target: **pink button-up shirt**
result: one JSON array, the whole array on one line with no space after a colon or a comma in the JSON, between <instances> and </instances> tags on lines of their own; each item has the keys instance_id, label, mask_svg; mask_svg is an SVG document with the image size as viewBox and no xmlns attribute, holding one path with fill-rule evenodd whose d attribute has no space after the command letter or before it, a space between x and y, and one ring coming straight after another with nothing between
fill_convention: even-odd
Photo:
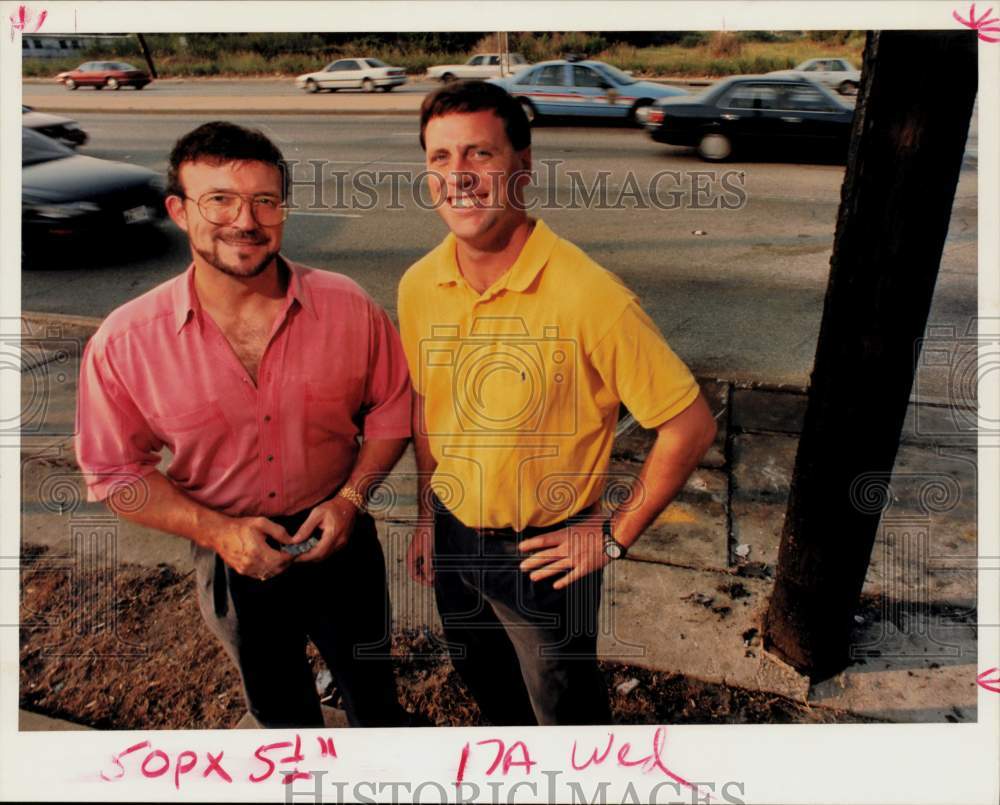
<instances>
[{"instance_id":1,"label":"pink button-up shirt","mask_svg":"<svg viewBox=\"0 0 1000 805\"><path fill-rule=\"evenodd\" d=\"M357 457L360 439L400 439L410 436L411 390L405 358L397 333L386 313L354 282L345 276L287 262L291 274L286 300L262 357L256 386L217 325L202 309L194 289L194 267L110 313L84 351L78 392L76 453L87 482L89 500L103 500L115 485L154 472L165 446L173 455L166 475L197 502L232 516L291 514L318 503L347 479Z\"/></svg>"}]
</instances>

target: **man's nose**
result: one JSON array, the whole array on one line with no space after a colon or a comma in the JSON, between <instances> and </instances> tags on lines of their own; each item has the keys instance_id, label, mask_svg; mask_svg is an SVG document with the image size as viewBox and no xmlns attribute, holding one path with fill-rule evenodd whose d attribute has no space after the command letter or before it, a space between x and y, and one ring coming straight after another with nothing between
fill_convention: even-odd
<instances>
[{"instance_id":1,"label":"man's nose","mask_svg":"<svg viewBox=\"0 0 1000 805\"><path fill-rule=\"evenodd\" d=\"M456 190L467 191L473 191L478 187L479 181L479 175L474 171L459 169L455 169L449 175L449 182Z\"/></svg>"},{"instance_id":2,"label":"man's nose","mask_svg":"<svg viewBox=\"0 0 1000 805\"><path fill-rule=\"evenodd\" d=\"M253 204L252 199L241 199L242 203L238 214L232 225L239 229L247 231L257 229L258 225L253 213Z\"/></svg>"}]
</instances>

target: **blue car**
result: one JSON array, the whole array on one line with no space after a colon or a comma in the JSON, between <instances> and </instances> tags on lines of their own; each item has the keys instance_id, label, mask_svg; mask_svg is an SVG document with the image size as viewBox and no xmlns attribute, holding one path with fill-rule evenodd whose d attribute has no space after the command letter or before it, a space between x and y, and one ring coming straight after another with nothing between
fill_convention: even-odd
<instances>
[{"instance_id":1,"label":"blue car","mask_svg":"<svg viewBox=\"0 0 1000 805\"><path fill-rule=\"evenodd\" d=\"M578 116L625 119L638 124L638 111L662 98L689 94L685 90L652 82L636 80L626 73L603 62L588 60L553 60L533 65L508 78L492 79L489 83L497 84L519 99L530 121L543 116Z\"/></svg>"}]
</instances>

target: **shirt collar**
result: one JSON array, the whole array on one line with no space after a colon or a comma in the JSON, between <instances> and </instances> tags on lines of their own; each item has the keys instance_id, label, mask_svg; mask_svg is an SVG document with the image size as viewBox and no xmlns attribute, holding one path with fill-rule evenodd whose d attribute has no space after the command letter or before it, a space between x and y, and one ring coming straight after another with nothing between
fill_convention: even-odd
<instances>
[{"instance_id":1,"label":"shirt collar","mask_svg":"<svg viewBox=\"0 0 1000 805\"><path fill-rule=\"evenodd\" d=\"M194 279L195 267L193 261L173 288L173 306L176 326L178 335L190 320L200 315L201 307L194 288ZM278 260L287 267L290 277L289 285L286 297L289 301L294 300L309 314L318 319L311 293L305 278L305 268L278 255Z\"/></svg>"},{"instance_id":2,"label":"shirt collar","mask_svg":"<svg viewBox=\"0 0 1000 805\"><path fill-rule=\"evenodd\" d=\"M534 281L548 261L559 237L541 220L536 220L533 230L513 265L505 274L498 287L518 292L524 292ZM436 274L437 285L457 284L463 279L457 261L457 238L450 232L441 245L441 253Z\"/></svg>"}]
</instances>

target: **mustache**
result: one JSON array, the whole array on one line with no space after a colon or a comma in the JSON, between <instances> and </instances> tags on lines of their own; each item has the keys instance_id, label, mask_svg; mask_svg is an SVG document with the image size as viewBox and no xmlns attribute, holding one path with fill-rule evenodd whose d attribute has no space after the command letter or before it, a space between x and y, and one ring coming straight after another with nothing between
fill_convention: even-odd
<instances>
[{"instance_id":1,"label":"mustache","mask_svg":"<svg viewBox=\"0 0 1000 805\"><path fill-rule=\"evenodd\" d=\"M216 238L225 240L230 239L234 239L247 242L251 242L255 244L265 244L268 240L267 236L259 229L246 230L236 229L225 229L216 233Z\"/></svg>"}]
</instances>

